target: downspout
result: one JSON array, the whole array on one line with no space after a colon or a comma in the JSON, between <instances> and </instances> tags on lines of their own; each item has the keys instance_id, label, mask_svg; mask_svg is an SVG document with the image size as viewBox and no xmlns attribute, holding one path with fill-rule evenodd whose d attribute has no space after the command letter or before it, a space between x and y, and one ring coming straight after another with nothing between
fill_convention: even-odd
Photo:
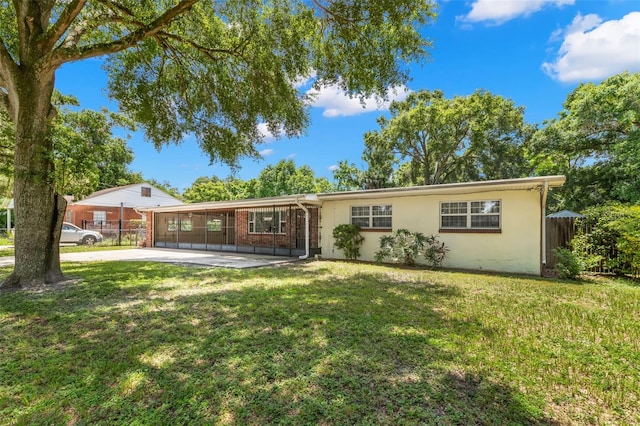
<instances>
[{"instance_id":1,"label":"downspout","mask_svg":"<svg viewBox=\"0 0 640 426\"><path fill-rule=\"evenodd\" d=\"M548 182L545 180L541 196L542 200L541 201L541 233L542 263L542 267L546 266L547 261L546 254L546 207L548 188Z\"/></svg>"},{"instance_id":2,"label":"downspout","mask_svg":"<svg viewBox=\"0 0 640 426\"><path fill-rule=\"evenodd\" d=\"M310 254L309 228L310 226L309 215L309 211L304 205L299 202L298 197L296 197L295 202L305 213L305 254L298 257L301 261L308 258Z\"/></svg>"}]
</instances>

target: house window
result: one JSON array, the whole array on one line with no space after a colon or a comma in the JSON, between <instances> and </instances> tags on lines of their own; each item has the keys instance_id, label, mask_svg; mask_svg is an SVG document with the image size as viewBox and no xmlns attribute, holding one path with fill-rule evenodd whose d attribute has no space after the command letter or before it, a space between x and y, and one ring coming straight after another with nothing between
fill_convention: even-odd
<instances>
[{"instance_id":1,"label":"house window","mask_svg":"<svg viewBox=\"0 0 640 426\"><path fill-rule=\"evenodd\" d=\"M478 230L499 230L501 226L501 202L496 199L491 201L475 201L453 202L442 202L440 205L440 226L441 230L457 230L461 229Z\"/></svg>"},{"instance_id":2,"label":"house window","mask_svg":"<svg viewBox=\"0 0 640 426\"><path fill-rule=\"evenodd\" d=\"M149 187L141 187L141 196L144 197L151 197L151 188Z\"/></svg>"},{"instance_id":3,"label":"house window","mask_svg":"<svg viewBox=\"0 0 640 426\"><path fill-rule=\"evenodd\" d=\"M248 233L275 233L284 234L286 229L286 210L266 210L262 211L248 211Z\"/></svg>"},{"instance_id":4,"label":"house window","mask_svg":"<svg viewBox=\"0 0 640 426\"><path fill-rule=\"evenodd\" d=\"M369 206L351 206L351 223L365 229L392 229L392 205L371 205Z\"/></svg>"},{"instance_id":5,"label":"house window","mask_svg":"<svg viewBox=\"0 0 640 426\"><path fill-rule=\"evenodd\" d=\"M207 221L206 225L207 231L212 232L218 232L222 230L222 220L220 219L211 219Z\"/></svg>"},{"instance_id":6,"label":"house window","mask_svg":"<svg viewBox=\"0 0 640 426\"><path fill-rule=\"evenodd\" d=\"M94 211L93 214L93 219L94 225L98 225L98 226L106 224L106 211Z\"/></svg>"},{"instance_id":7,"label":"house window","mask_svg":"<svg viewBox=\"0 0 640 426\"><path fill-rule=\"evenodd\" d=\"M177 231L177 221L175 220L168 220L167 223L167 231L169 232L173 232Z\"/></svg>"},{"instance_id":8,"label":"house window","mask_svg":"<svg viewBox=\"0 0 640 426\"><path fill-rule=\"evenodd\" d=\"M72 222L73 212L71 211L67 211L66 214L65 221L68 222Z\"/></svg>"}]
</instances>

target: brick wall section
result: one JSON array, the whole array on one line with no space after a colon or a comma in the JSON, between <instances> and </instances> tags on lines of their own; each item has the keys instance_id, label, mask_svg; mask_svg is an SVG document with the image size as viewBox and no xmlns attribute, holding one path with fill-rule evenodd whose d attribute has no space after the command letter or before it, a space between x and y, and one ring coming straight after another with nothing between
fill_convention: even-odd
<instances>
[{"instance_id":1,"label":"brick wall section","mask_svg":"<svg viewBox=\"0 0 640 426\"><path fill-rule=\"evenodd\" d=\"M248 211L237 211L236 213L237 245L245 246L268 247L273 247L274 243L274 234L250 234L248 231ZM295 248L295 241L293 237L289 235L290 226L287 226L287 234L275 234L275 247L284 248ZM289 219L287 216L287 223L289 223Z\"/></svg>"},{"instance_id":2,"label":"brick wall section","mask_svg":"<svg viewBox=\"0 0 640 426\"><path fill-rule=\"evenodd\" d=\"M248 231L248 211L238 210L236 212L235 221L237 240L236 244L246 246L269 247L273 247L274 238L273 234L250 234ZM286 229L286 234L275 234L275 246L279 248L296 248L295 227L295 219L289 215L295 215L296 209L287 210ZM319 208L309 208L310 216L310 232L311 236L310 243L310 248L315 248L319 247L319 234L318 230L319 218ZM304 216L302 216L301 222L301 232L304 232Z\"/></svg>"},{"instance_id":3,"label":"brick wall section","mask_svg":"<svg viewBox=\"0 0 640 426\"><path fill-rule=\"evenodd\" d=\"M144 242L144 246L147 247L153 247L153 229L154 223L155 217L154 219L154 214L150 212L145 213L147 217L146 226L146 237Z\"/></svg>"},{"instance_id":4,"label":"brick wall section","mask_svg":"<svg viewBox=\"0 0 640 426\"><path fill-rule=\"evenodd\" d=\"M66 222L70 212L71 214L70 222L82 228L83 221L93 222L93 211L106 211L106 221L118 221L120 218L120 207L91 206L85 205L68 205L65 214L65 220ZM135 212L133 208L128 208L126 207L122 210L124 215L123 220L127 221L130 220L140 220L142 216Z\"/></svg>"},{"instance_id":5,"label":"brick wall section","mask_svg":"<svg viewBox=\"0 0 640 426\"><path fill-rule=\"evenodd\" d=\"M310 248L320 248L319 242L319 238L320 234L319 229L320 220L319 216L320 212L320 208L308 208L310 215L310 222L309 231L311 235L310 244Z\"/></svg>"}]
</instances>

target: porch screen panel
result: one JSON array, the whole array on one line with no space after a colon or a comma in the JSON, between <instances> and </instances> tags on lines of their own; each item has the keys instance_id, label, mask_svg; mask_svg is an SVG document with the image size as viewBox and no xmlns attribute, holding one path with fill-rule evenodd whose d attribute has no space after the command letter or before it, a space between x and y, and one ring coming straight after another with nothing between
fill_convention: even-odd
<instances>
[{"instance_id":1,"label":"porch screen panel","mask_svg":"<svg viewBox=\"0 0 640 426\"><path fill-rule=\"evenodd\" d=\"M179 241L180 243L203 244L205 243L205 216L204 212L193 212L189 213L180 213L180 230Z\"/></svg>"},{"instance_id":2,"label":"porch screen panel","mask_svg":"<svg viewBox=\"0 0 640 426\"><path fill-rule=\"evenodd\" d=\"M236 220L234 212L230 212L226 214L225 220L224 227L226 234L226 244L236 244Z\"/></svg>"},{"instance_id":3,"label":"porch screen panel","mask_svg":"<svg viewBox=\"0 0 640 426\"><path fill-rule=\"evenodd\" d=\"M207 244L221 244L226 245L235 243L234 234L234 224L233 213L227 212L208 212L207 215L206 222Z\"/></svg>"},{"instance_id":4,"label":"porch screen panel","mask_svg":"<svg viewBox=\"0 0 640 426\"><path fill-rule=\"evenodd\" d=\"M155 215L154 238L157 243L177 243L178 225L178 213L156 213Z\"/></svg>"}]
</instances>

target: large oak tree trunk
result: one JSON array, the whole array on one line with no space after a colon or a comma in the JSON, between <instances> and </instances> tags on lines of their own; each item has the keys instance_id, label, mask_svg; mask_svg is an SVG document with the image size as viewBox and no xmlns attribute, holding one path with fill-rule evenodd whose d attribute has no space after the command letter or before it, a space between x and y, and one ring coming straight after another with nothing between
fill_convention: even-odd
<instances>
[{"instance_id":1,"label":"large oak tree trunk","mask_svg":"<svg viewBox=\"0 0 640 426\"><path fill-rule=\"evenodd\" d=\"M16 132L14 164L14 191L16 220L15 225L15 268L13 274L6 279L1 287L17 287L33 283L53 283L63 278L60 267L59 252L60 231L67 203L54 189L54 168L52 154L52 142L48 135L48 125L54 113L50 101L54 85L54 72L32 71L21 72L19 87L19 95L20 103L16 112Z\"/></svg>"}]
</instances>

